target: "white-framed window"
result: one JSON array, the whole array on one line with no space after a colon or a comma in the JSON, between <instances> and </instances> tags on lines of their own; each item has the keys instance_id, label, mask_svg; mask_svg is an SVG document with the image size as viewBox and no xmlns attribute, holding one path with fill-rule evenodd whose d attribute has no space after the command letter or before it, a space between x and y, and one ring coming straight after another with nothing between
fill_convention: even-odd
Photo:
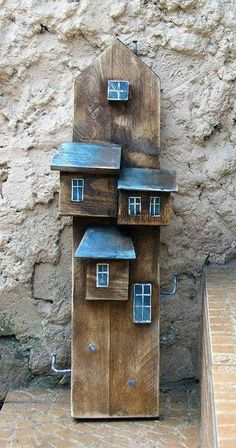
<instances>
[{"instance_id":1,"label":"white-framed window","mask_svg":"<svg viewBox=\"0 0 236 448\"><path fill-rule=\"evenodd\" d=\"M71 182L71 201L74 202L83 202L84 196L84 179L72 179Z\"/></svg>"},{"instance_id":2,"label":"white-framed window","mask_svg":"<svg viewBox=\"0 0 236 448\"><path fill-rule=\"evenodd\" d=\"M109 285L109 264L104 264L98 263L96 266L96 286L99 287L108 287Z\"/></svg>"},{"instance_id":3,"label":"white-framed window","mask_svg":"<svg viewBox=\"0 0 236 448\"><path fill-rule=\"evenodd\" d=\"M133 293L133 322L136 323L151 323L151 303L152 289L152 285L149 283L136 283L134 284Z\"/></svg>"},{"instance_id":4,"label":"white-framed window","mask_svg":"<svg viewBox=\"0 0 236 448\"><path fill-rule=\"evenodd\" d=\"M154 197L150 197L150 203L149 212L151 216L158 217L160 216L161 207L160 206L160 197L156 196Z\"/></svg>"},{"instance_id":5,"label":"white-framed window","mask_svg":"<svg viewBox=\"0 0 236 448\"><path fill-rule=\"evenodd\" d=\"M124 80L108 80L108 84L107 99L111 101L126 101L128 100L129 92L129 82Z\"/></svg>"},{"instance_id":6,"label":"white-framed window","mask_svg":"<svg viewBox=\"0 0 236 448\"><path fill-rule=\"evenodd\" d=\"M128 215L133 216L141 215L141 197L129 197L128 200Z\"/></svg>"}]
</instances>

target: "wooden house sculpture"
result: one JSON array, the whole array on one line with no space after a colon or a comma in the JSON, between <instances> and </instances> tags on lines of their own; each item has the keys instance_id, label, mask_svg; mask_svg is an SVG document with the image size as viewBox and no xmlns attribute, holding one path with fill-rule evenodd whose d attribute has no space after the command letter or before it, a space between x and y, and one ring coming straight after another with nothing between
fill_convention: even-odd
<instances>
[{"instance_id":1,"label":"wooden house sculpture","mask_svg":"<svg viewBox=\"0 0 236 448\"><path fill-rule=\"evenodd\" d=\"M75 85L73 143L63 143L53 158L51 169L60 171L60 190L59 209L60 215L73 216L73 286L72 321L72 417L77 418L104 418L159 417L159 333L160 329L159 300L160 279L159 268L160 226L170 224L170 194L177 191L175 171L160 170L159 164L160 144L160 81L156 74L119 40L115 40L91 65L76 78Z\"/></svg>"}]
</instances>

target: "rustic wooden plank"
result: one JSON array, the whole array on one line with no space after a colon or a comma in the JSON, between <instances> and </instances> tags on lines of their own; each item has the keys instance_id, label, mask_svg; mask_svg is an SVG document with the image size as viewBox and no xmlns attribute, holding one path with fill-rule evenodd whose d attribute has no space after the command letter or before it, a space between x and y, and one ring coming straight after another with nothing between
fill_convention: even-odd
<instances>
[{"instance_id":1,"label":"rustic wooden plank","mask_svg":"<svg viewBox=\"0 0 236 448\"><path fill-rule=\"evenodd\" d=\"M103 417L109 415L109 379L110 371L109 367L110 327L110 306L109 302L95 301L89 301L85 299L86 289L86 262L73 258L73 293L72 316L72 416L76 418L89 417ZM73 226L73 254L81 240L87 227L85 219L83 224L75 220ZM96 344L97 350L93 352L88 350L89 343Z\"/></svg>"},{"instance_id":2,"label":"rustic wooden plank","mask_svg":"<svg viewBox=\"0 0 236 448\"><path fill-rule=\"evenodd\" d=\"M121 42L117 39L82 73L78 76L75 82L75 101L74 130L73 141L112 141L122 146L122 160L124 165L128 167L159 168L160 138L160 80L154 72ZM128 101L124 102L117 101L113 102L107 100L107 85L109 79L122 79L130 82L130 96Z\"/></svg>"},{"instance_id":3,"label":"rustic wooden plank","mask_svg":"<svg viewBox=\"0 0 236 448\"><path fill-rule=\"evenodd\" d=\"M111 333L110 354L110 416L159 416L159 360L159 240L160 230L158 227L154 228L132 227L132 233L137 259L130 262L130 279L129 298L127 302L113 302L111 306L111 320L110 329ZM132 287L135 282L144 282L151 283L153 291L152 296L152 324L134 324L132 320L133 289ZM128 387L128 380L133 379L137 382L135 387Z\"/></svg>"},{"instance_id":4,"label":"rustic wooden plank","mask_svg":"<svg viewBox=\"0 0 236 448\"><path fill-rule=\"evenodd\" d=\"M168 225L170 222L170 209L171 199L169 193L164 193L136 191L132 191L120 190L118 200L118 221L117 221L119 225L147 225L153 226ZM128 200L129 196L137 197L141 197L141 215L133 216L128 215ZM160 216L151 216L149 211L150 207L150 198L154 196L160 196Z\"/></svg>"},{"instance_id":5,"label":"rustic wooden plank","mask_svg":"<svg viewBox=\"0 0 236 448\"><path fill-rule=\"evenodd\" d=\"M105 176L91 175L83 173L60 173L59 209L59 215L82 216L101 216L108 217L117 216L117 178L112 176ZM71 179L84 179L84 198L83 202L71 202Z\"/></svg>"},{"instance_id":6,"label":"rustic wooden plank","mask_svg":"<svg viewBox=\"0 0 236 448\"><path fill-rule=\"evenodd\" d=\"M90 259L90 258L103 259L116 259L125 260L134 259L136 256L132 240L127 233L121 230L114 226L100 226L98 227L89 227L86 232L80 244L75 253L75 257Z\"/></svg>"},{"instance_id":7,"label":"rustic wooden plank","mask_svg":"<svg viewBox=\"0 0 236 448\"><path fill-rule=\"evenodd\" d=\"M86 262L82 260L75 262L74 279L73 311L72 386L73 417L107 417L158 416L159 376L159 311L158 307L159 289L159 227L130 226L130 233L139 257L130 262L130 275L129 300L119 301L86 300L85 267ZM75 83L75 100L74 141L113 141L122 146L122 159L124 167L159 168L160 136L160 83L158 77L135 55L119 41L117 40L78 77ZM132 323L132 283L143 281L151 283L153 289L152 324L140 325ZM128 102L107 102L107 83L109 79L124 79L130 82L130 93ZM79 221L74 218L74 229L75 233L74 250L79 243L86 228L92 224L105 225L105 218L87 219L81 217ZM94 342L99 348L93 359L85 351L89 341ZM133 378L136 382L136 387L129 387L127 381ZM108 225L113 222L106 218Z\"/></svg>"},{"instance_id":8,"label":"rustic wooden plank","mask_svg":"<svg viewBox=\"0 0 236 448\"><path fill-rule=\"evenodd\" d=\"M56 152L51 163L51 169L54 170L73 172L89 172L103 174L116 173L118 174L120 170L121 154L121 146L116 144L107 142L101 143L87 142L89 143L79 143L72 142L68 143L63 143Z\"/></svg>"},{"instance_id":9,"label":"rustic wooden plank","mask_svg":"<svg viewBox=\"0 0 236 448\"><path fill-rule=\"evenodd\" d=\"M119 300L123 301L128 299L129 279L129 261L122 261L110 260L109 263L109 286L101 288L96 287L96 268L97 262L93 261L87 261L87 276L86 299L89 300ZM99 260L99 263L108 263L108 260Z\"/></svg>"}]
</instances>

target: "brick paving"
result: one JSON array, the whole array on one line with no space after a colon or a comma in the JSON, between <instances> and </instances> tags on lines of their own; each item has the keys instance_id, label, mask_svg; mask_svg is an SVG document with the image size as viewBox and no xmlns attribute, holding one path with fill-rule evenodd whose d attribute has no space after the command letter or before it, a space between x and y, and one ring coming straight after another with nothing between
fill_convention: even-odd
<instances>
[{"instance_id":1,"label":"brick paving","mask_svg":"<svg viewBox=\"0 0 236 448\"><path fill-rule=\"evenodd\" d=\"M207 290L208 312L209 329L210 339L211 370L213 389L213 395L218 443L220 448L236 448L236 267L235 263L231 266L225 266L211 267L207 269Z\"/></svg>"},{"instance_id":2,"label":"brick paving","mask_svg":"<svg viewBox=\"0 0 236 448\"><path fill-rule=\"evenodd\" d=\"M69 389L60 388L46 389L29 388L9 392L0 414L0 448L32 448L36 447L45 448L155 448L199 448L199 415L197 393L194 387L179 391L161 393L161 412L162 416L160 420L110 421L77 421L70 418L70 393Z\"/></svg>"}]
</instances>

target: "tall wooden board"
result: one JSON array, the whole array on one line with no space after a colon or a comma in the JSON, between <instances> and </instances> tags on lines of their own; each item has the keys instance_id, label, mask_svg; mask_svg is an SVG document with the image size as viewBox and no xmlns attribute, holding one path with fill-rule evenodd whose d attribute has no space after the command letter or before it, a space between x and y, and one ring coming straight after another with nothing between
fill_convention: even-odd
<instances>
[{"instance_id":1,"label":"tall wooden board","mask_svg":"<svg viewBox=\"0 0 236 448\"><path fill-rule=\"evenodd\" d=\"M160 82L158 76L120 41L118 39L109 47L83 72L77 78L75 82L75 101L74 130L73 137L74 141L109 141L120 144L122 148L122 160L127 167L159 168L160 132ZM126 102L107 102L107 83L109 79L121 79L130 81L130 99Z\"/></svg>"},{"instance_id":2,"label":"tall wooden board","mask_svg":"<svg viewBox=\"0 0 236 448\"><path fill-rule=\"evenodd\" d=\"M159 238L160 232L158 227L129 226L129 233L133 240L138 256L136 260L130 262L129 300L120 302L90 301L85 299L85 263L74 259L73 317L72 358L72 415L77 418L155 416L159 415L159 272ZM122 145L122 163L128 167L159 168L160 128L160 84L158 76L123 44L118 39L98 57L75 81L75 92L74 141L111 141ZM134 324L132 320L132 283L144 281L151 282L153 287L152 306L152 324ZM110 78L128 80L131 86L130 99L126 102L108 103L107 98L107 82ZM73 224L74 238L74 252L80 241L87 226L93 224L109 224L106 218L74 218ZM92 342L96 344L97 350L91 353L87 345ZM135 379L135 385L131 388L128 382Z\"/></svg>"}]
</instances>

